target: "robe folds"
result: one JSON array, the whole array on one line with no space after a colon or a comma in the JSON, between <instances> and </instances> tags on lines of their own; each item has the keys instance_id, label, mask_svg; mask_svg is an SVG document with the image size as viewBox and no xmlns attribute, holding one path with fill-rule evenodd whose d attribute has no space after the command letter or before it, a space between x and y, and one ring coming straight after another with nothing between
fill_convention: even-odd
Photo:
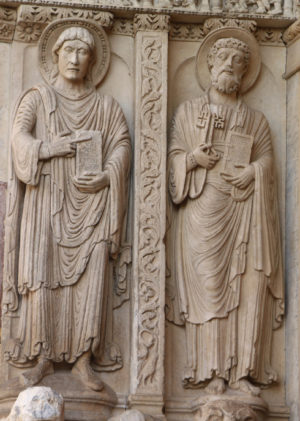
<instances>
[{"instance_id":1,"label":"robe folds","mask_svg":"<svg viewBox=\"0 0 300 421\"><path fill-rule=\"evenodd\" d=\"M248 107L240 99L236 108L209 104L208 95L183 103L177 110L173 119L168 155L169 188L172 204L170 213L169 248L169 267L171 272L169 287L173 309L168 318L178 324L186 324L187 362L183 380L189 388L203 385L215 375L233 383L242 378L248 378L259 384L269 384L276 380L276 374L271 365L272 330L280 325L283 313L283 285L279 223L276 193L276 185L273 172L273 158L269 126L263 114ZM239 189L226 182L221 175L224 168L224 157L229 131L253 137L250 162L255 171L255 179L246 189ZM199 166L187 173L187 155L199 145L207 145L209 141L221 157L213 169L207 170ZM224 124L214 125L212 109Z\"/></svg>"},{"instance_id":2,"label":"robe folds","mask_svg":"<svg viewBox=\"0 0 300 421\"><path fill-rule=\"evenodd\" d=\"M18 102L14 118L11 145L11 172L8 188L8 206L6 224L6 261L3 306L5 311L12 313L19 308L18 334L10 348L5 351L5 358L16 364L25 364L42 353L51 360L73 362L83 353L91 349L95 356L100 353L103 340L108 284L108 257L116 258L119 250L127 204L127 186L130 164L130 142L126 120L117 102L112 97L99 95L94 89L77 99L67 97L46 85L38 85L25 93ZM75 157L56 157L46 161L39 160L39 152L42 142L50 143L60 141L62 136L70 136L87 130L100 131L102 139L102 167L109 173L110 185L95 193L87 193L79 191L73 182L75 174Z\"/></svg>"}]
</instances>

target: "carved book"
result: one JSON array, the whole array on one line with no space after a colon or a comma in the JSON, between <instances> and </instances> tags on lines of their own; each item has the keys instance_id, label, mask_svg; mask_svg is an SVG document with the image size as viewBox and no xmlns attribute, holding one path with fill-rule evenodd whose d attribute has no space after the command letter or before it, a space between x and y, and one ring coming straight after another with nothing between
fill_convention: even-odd
<instances>
[{"instance_id":1,"label":"carved book","mask_svg":"<svg viewBox=\"0 0 300 421\"><path fill-rule=\"evenodd\" d=\"M102 171L102 135L100 131L86 131L84 132L80 132L76 137L77 148L76 155L76 175L78 178L89 175L94 176L100 175Z\"/></svg>"},{"instance_id":2,"label":"carved book","mask_svg":"<svg viewBox=\"0 0 300 421\"><path fill-rule=\"evenodd\" d=\"M224 159L224 163L223 172L227 174L233 175L237 175L240 171L250 163L251 152L254 139L253 136L247 135L233 131L229 131L227 136L225 150Z\"/></svg>"}]
</instances>

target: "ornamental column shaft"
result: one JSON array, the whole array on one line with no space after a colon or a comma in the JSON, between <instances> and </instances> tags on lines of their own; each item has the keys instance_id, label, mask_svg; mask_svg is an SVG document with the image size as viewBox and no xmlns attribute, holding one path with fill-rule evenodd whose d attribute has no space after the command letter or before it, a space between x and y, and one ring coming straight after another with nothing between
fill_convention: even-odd
<instances>
[{"instance_id":1,"label":"ornamental column shaft","mask_svg":"<svg viewBox=\"0 0 300 421\"><path fill-rule=\"evenodd\" d=\"M154 15L140 14L135 16L135 131L135 148L134 187L135 194L134 209L133 284L133 320L131 375L131 391L130 402L131 406L151 415L162 415L163 406L164 382L165 298L165 246L164 242L166 223L166 165L167 143L167 73L169 17L165 15Z\"/></svg>"}]
</instances>

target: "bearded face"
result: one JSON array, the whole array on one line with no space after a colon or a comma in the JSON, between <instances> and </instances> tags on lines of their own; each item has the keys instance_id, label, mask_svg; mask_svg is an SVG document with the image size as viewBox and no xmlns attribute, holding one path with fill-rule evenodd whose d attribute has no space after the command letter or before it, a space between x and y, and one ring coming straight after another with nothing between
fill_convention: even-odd
<instances>
[{"instance_id":1,"label":"bearded face","mask_svg":"<svg viewBox=\"0 0 300 421\"><path fill-rule=\"evenodd\" d=\"M228 47L223 47L218 50L214 58L213 64L210 69L211 75L211 80L212 84L219 92L227 94L231 94L239 91L241 84L243 76L247 70L247 66L244 52L236 48Z\"/></svg>"}]
</instances>

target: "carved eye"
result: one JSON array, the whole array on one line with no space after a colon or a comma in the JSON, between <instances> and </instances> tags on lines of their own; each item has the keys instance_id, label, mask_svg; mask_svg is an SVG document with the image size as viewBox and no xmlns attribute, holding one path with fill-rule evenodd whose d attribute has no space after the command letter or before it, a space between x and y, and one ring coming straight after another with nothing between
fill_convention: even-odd
<instances>
[{"instance_id":1,"label":"carved eye","mask_svg":"<svg viewBox=\"0 0 300 421\"><path fill-rule=\"evenodd\" d=\"M88 50L84 48L80 48L79 51L80 54L83 55L88 55L89 51Z\"/></svg>"},{"instance_id":2,"label":"carved eye","mask_svg":"<svg viewBox=\"0 0 300 421\"><path fill-rule=\"evenodd\" d=\"M73 50L71 47L67 46L65 48L64 46L64 51L68 52L66 53L71 53Z\"/></svg>"},{"instance_id":3,"label":"carved eye","mask_svg":"<svg viewBox=\"0 0 300 421\"><path fill-rule=\"evenodd\" d=\"M243 61L242 57L238 55L236 57L235 55L233 59L234 63L239 64L241 64Z\"/></svg>"},{"instance_id":4,"label":"carved eye","mask_svg":"<svg viewBox=\"0 0 300 421\"><path fill-rule=\"evenodd\" d=\"M222 60L226 60L228 54L226 52L222 51L218 54L218 58Z\"/></svg>"}]
</instances>

